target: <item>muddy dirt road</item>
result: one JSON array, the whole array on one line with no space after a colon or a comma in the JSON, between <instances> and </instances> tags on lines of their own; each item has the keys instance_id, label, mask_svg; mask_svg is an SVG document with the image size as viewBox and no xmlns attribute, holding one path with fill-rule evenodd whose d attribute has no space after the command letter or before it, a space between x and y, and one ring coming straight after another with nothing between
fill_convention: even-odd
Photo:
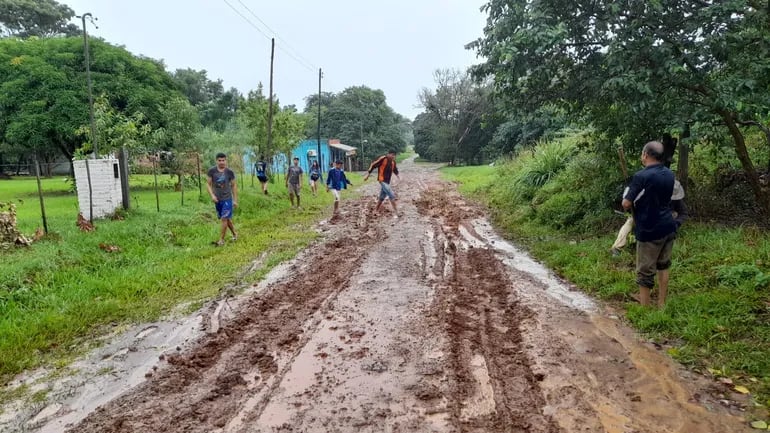
<instances>
[{"instance_id":1,"label":"muddy dirt road","mask_svg":"<svg viewBox=\"0 0 770 433\"><path fill-rule=\"evenodd\" d=\"M131 369L123 369L121 383L88 381L22 424L27 431L48 432L433 432L648 432L717 433L746 431L743 423L711 400L705 381L689 375L652 346L641 341L610 312L551 276L547 271L494 233L482 210L465 202L452 186L440 181L435 168L404 163L401 183L395 187L400 197L400 219L389 212L373 215L376 182L365 185L365 198L343 201L341 218L323 225L326 239L274 273L267 281L237 297L211 304L193 320L177 324L198 330L196 338L181 348L160 328L166 339L139 350L147 355ZM140 383L126 391L126 376ZM105 362L115 359L114 353L101 356Z\"/></svg>"}]
</instances>

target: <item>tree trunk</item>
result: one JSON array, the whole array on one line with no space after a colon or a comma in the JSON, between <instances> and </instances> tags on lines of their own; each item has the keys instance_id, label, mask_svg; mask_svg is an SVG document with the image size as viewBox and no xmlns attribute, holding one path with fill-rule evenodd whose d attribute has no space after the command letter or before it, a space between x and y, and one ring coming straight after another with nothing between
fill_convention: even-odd
<instances>
[{"instance_id":1,"label":"tree trunk","mask_svg":"<svg viewBox=\"0 0 770 433\"><path fill-rule=\"evenodd\" d=\"M719 113L729 130L734 142L734 146L738 157L746 174L749 183L755 196L757 203L765 215L770 215L770 195L763 191L760 183L759 176L751 160L746 147L744 136L740 130L733 114L725 110L720 110Z\"/></svg>"},{"instance_id":2,"label":"tree trunk","mask_svg":"<svg viewBox=\"0 0 770 433\"><path fill-rule=\"evenodd\" d=\"M679 137L678 150L679 154L678 159L677 172L677 176L683 189L687 192L689 180L689 146L690 130L689 125L686 125L684 131Z\"/></svg>"}]
</instances>

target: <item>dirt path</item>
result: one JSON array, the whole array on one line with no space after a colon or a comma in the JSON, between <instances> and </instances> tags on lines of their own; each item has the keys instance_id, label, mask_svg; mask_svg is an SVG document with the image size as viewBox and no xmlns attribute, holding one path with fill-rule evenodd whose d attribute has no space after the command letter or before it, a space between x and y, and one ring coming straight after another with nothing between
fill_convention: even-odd
<instances>
[{"instance_id":1,"label":"dirt path","mask_svg":"<svg viewBox=\"0 0 770 433\"><path fill-rule=\"evenodd\" d=\"M375 184L366 185L363 199L343 201L343 216L330 225L328 240L310 249L264 284L238 299L211 305L204 323L192 321L205 330L194 343L180 351L166 340L149 365L146 360L133 371L150 372L147 379L115 399L123 388L76 407L72 401L82 401L83 389L46 408L46 416L26 425L29 431L108 432L577 432L650 432L715 433L745 431L743 423L709 398L707 382L688 376L654 347L644 344L612 315L556 279L520 251L495 235L482 211L464 202L450 185L439 181L433 168L405 163L402 168L404 183L395 187L400 196L401 219L393 219L391 212L373 216Z\"/></svg>"}]
</instances>

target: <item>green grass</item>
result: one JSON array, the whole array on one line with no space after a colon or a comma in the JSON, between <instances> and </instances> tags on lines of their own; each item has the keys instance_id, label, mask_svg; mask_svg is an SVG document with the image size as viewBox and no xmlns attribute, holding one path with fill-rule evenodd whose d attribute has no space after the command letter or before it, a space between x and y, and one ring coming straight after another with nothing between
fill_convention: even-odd
<instances>
[{"instance_id":1,"label":"green grass","mask_svg":"<svg viewBox=\"0 0 770 433\"><path fill-rule=\"evenodd\" d=\"M442 168L446 178L461 183L460 192L491 206L496 223L516 242L528 248L533 256L588 293L626 308L626 316L630 323L653 339L670 342L675 347L668 352L682 363L700 369L710 368L722 371L750 389L758 403L770 406L770 233L749 227L727 227L690 221L685 224L675 244L668 303L664 309L644 308L630 301L630 294L636 292L633 250L627 250L617 259L607 253L623 220L619 218L615 227L597 227L595 232L580 237L556 230L532 219L514 203L506 203L506 208L495 207L501 189L490 187L504 181L495 170L485 167Z\"/></svg>"},{"instance_id":2,"label":"green grass","mask_svg":"<svg viewBox=\"0 0 770 433\"><path fill-rule=\"evenodd\" d=\"M458 184L459 191L463 194L468 195L474 195L482 193L488 189L493 182L496 172L495 167L489 166L464 166L462 167L445 167L441 169L442 173L446 174L446 176Z\"/></svg>"},{"instance_id":3,"label":"green grass","mask_svg":"<svg viewBox=\"0 0 770 433\"><path fill-rule=\"evenodd\" d=\"M404 160L408 159L416 154L411 146L405 152L399 153L396 157L396 162L399 163L403 162Z\"/></svg>"},{"instance_id":4,"label":"green grass","mask_svg":"<svg viewBox=\"0 0 770 433\"><path fill-rule=\"evenodd\" d=\"M274 265L293 256L317 236L311 224L327 215L334 199L323 191L316 198L303 186L303 211L291 211L284 185L270 185L270 196L264 196L248 180L240 187L239 204L234 220L240 239L221 248L213 247L219 228L213 205L207 198L199 200L197 188L186 190L184 207L177 192L165 187L160 193L160 212L156 211L154 190L145 186L131 189L132 207L123 221L95 220L96 231L89 233L79 231L75 224L77 212L76 198L62 178L44 180L46 210L52 234L29 247L0 252L0 377L4 382L25 369L64 362L87 347L88 338L101 333L109 325L154 320L168 313L177 305L190 302L198 305L216 296L225 285L249 283L258 280ZM0 202L13 201L18 207L19 228L28 235L41 224L35 179L0 180ZM263 252L268 252L263 269L238 281L239 276L246 265ZM152 175L131 178L132 185L152 185ZM101 243L120 247L120 252L108 253L100 248ZM349 173L352 181L359 185L361 176ZM168 188L173 183L164 175L164 185Z\"/></svg>"}]
</instances>

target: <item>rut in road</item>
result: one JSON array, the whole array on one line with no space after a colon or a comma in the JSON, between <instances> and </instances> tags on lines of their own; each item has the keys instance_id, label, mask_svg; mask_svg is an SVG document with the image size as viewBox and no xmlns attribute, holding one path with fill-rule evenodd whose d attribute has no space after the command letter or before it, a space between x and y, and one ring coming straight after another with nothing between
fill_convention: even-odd
<instances>
[{"instance_id":1,"label":"rut in road","mask_svg":"<svg viewBox=\"0 0 770 433\"><path fill-rule=\"evenodd\" d=\"M448 369L451 383L448 395L453 396L450 404L453 423L459 431L498 432L555 432L560 431L553 420L542 414L545 403L538 385L538 378L530 368L531 362L522 347L521 322L531 316L532 312L520 303L511 288L512 284L495 252L486 248L475 248L463 241L459 231L460 226L480 215L456 196L448 194L448 186L444 185L425 190L417 204L421 212L438 220L435 237L438 254L436 262L443 265L444 271L437 283L437 293L432 312L436 325L441 327L448 337L447 349L450 353Z\"/></svg>"}]
</instances>

